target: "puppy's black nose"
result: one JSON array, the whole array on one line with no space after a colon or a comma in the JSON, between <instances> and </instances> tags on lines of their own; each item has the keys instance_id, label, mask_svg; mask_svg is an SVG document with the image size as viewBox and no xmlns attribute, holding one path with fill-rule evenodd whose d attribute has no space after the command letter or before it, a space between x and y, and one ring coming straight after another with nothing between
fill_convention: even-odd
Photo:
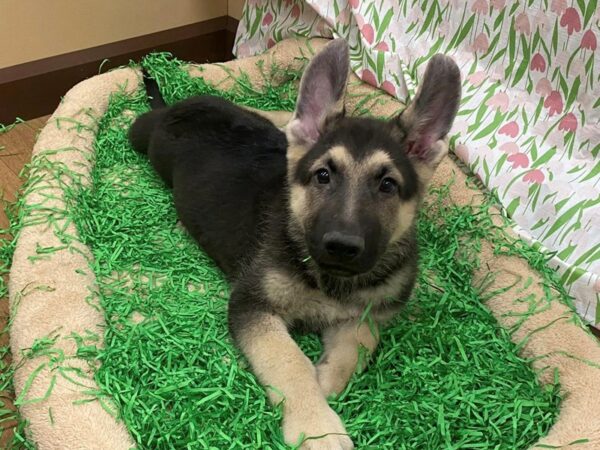
<instances>
[{"instance_id":1,"label":"puppy's black nose","mask_svg":"<svg viewBox=\"0 0 600 450\"><path fill-rule=\"evenodd\" d=\"M326 233L323 237L323 245L327 253L332 257L342 261L348 261L354 259L362 253L365 245L364 238L359 236L349 235L335 231Z\"/></svg>"}]
</instances>

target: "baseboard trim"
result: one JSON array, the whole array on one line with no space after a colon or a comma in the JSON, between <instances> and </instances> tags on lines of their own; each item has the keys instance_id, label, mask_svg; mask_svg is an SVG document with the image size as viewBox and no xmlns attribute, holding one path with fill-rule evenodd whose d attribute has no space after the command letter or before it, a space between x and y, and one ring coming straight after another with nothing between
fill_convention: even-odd
<instances>
[{"instance_id":1,"label":"baseboard trim","mask_svg":"<svg viewBox=\"0 0 600 450\"><path fill-rule=\"evenodd\" d=\"M238 21L228 16L216 18L180 27L86 49L0 69L0 123L11 123L18 117L26 120L51 113L59 102L62 95L76 83L99 73L101 63L103 72L140 58L151 51L169 51L179 58L200 63L209 62L222 62L232 59L231 49Z\"/></svg>"},{"instance_id":2,"label":"baseboard trim","mask_svg":"<svg viewBox=\"0 0 600 450\"><path fill-rule=\"evenodd\" d=\"M227 30L235 35L236 32L239 24L239 20L234 18L230 16L227 16L227 20L226 27Z\"/></svg>"}]
</instances>

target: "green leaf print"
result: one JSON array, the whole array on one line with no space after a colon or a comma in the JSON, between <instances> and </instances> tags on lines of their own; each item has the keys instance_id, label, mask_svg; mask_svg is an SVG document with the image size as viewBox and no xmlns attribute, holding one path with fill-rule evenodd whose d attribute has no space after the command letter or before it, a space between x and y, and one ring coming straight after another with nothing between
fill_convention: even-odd
<instances>
[{"instance_id":1,"label":"green leaf print","mask_svg":"<svg viewBox=\"0 0 600 450\"><path fill-rule=\"evenodd\" d=\"M567 173L570 174L574 174L580 171L585 167L581 165L578 165L570 169Z\"/></svg>"},{"instance_id":2,"label":"green leaf print","mask_svg":"<svg viewBox=\"0 0 600 450\"><path fill-rule=\"evenodd\" d=\"M565 76L564 78L561 72L558 77L560 84L560 89L565 97L568 95L569 95L569 85L567 84L567 80L565 80Z\"/></svg>"},{"instance_id":3,"label":"green leaf print","mask_svg":"<svg viewBox=\"0 0 600 450\"><path fill-rule=\"evenodd\" d=\"M417 58L415 61L415 66L417 67L426 62L435 54L439 51L444 41L444 39L442 38L438 38L436 42L432 45L429 51L425 56L421 58Z\"/></svg>"},{"instance_id":4,"label":"green leaf print","mask_svg":"<svg viewBox=\"0 0 600 450\"><path fill-rule=\"evenodd\" d=\"M437 1L433 1L428 13L426 17L420 32L419 35L422 35L424 32L429 30L433 19L437 12L439 7Z\"/></svg>"},{"instance_id":5,"label":"green leaf print","mask_svg":"<svg viewBox=\"0 0 600 450\"><path fill-rule=\"evenodd\" d=\"M493 27L494 31L503 23L506 10L506 8L503 8L502 11L495 20L494 23Z\"/></svg>"},{"instance_id":6,"label":"green leaf print","mask_svg":"<svg viewBox=\"0 0 600 450\"><path fill-rule=\"evenodd\" d=\"M533 122L537 122L540 116L542 109L544 101L543 97L539 99L538 104L535 111L534 116Z\"/></svg>"},{"instance_id":7,"label":"green leaf print","mask_svg":"<svg viewBox=\"0 0 600 450\"><path fill-rule=\"evenodd\" d=\"M559 219L555 221L550 229L548 230L543 239L546 239L551 236L557 231L565 225L574 217L581 211L582 207L587 201L583 200L570 208L564 213L557 218Z\"/></svg>"},{"instance_id":8,"label":"green leaf print","mask_svg":"<svg viewBox=\"0 0 600 450\"><path fill-rule=\"evenodd\" d=\"M556 197L558 193L556 192L553 193L548 195L547 195L544 197L543 202L546 203L550 201L552 199Z\"/></svg>"},{"instance_id":9,"label":"green leaf print","mask_svg":"<svg viewBox=\"0 0 600 450\"><path fill-rule=\"evenodd\" d=\"M539 30L538 28L534 34L534 36L533 41L531 47L531 52L534 52L537 48L538 45L540 41L540 35Z\"/></svg>"},{"instance_id":10,"label":"green leaf print","mask_svg":"<svg viewBox=\"0 0 600 450\"><path fill-rule=\"evenodd\" d=\"M379 28L379 15L377 11L377 8L374 7L374 4L372 4L373 6L372 10L373 12L373 20L374 28L377 29Z\"/></svg>"},{"instance_id":11,"label":"green leaf print","mask_svg":"<svg viewBox=\"0 0 600 450\"><path fill-rule=\"evenodd\" d=\"M570 110L571 105L572 105L577 97L581 83L580 76L577 76L574 81L569 92L569 94L566 102L565 109L566 111Z\"/></svg>"},{"instance_id":12,"label":"green leaf print","mask_svg":"<svg viewBox=\"0 0 600 450\"><path fill-rule=\"evenodd\" d=\"M477 110L478 111L472 125L469 128L469 132L471 132L478 128L481 124L482 119L485 114L489 109L486 103L495 93L497 86L493 85L488 90L485 96L482 100Z\"/></svg>"},{"instance_id":13,"label":"green leaf print","mask_svg":"<svg viewBox=\"0 0 600 450\"><path fill-rule=\"evenodd\" d=\"M529 60L524 58L521 63L516 72L515 77L512 82L512 87L516 86L523 76L527 70L529 64Z\"/></svg>"},{"instance_id":14,"label":"green leaf print","mask_svg":"<svg viewBox=\"0 0 600 450\"><path fill-rule=\"evenodd\" d=\"M508 156L508 154L504 153L500 158L495 165L495 175L498 176ZM489 147L493 148L492 146Z\"/></svg>"},{"instance_id":15,"label":"green leaf print","mask_svg":"<svg viewBox=\"0 0 600 450\"><path fill-rule=\"evenodd\" d=\"M377 36L376 40L377 42L381 41L384 32L388 30L390 23L394 15L394 11L393 8L390 8L384 17L384 18L381 24L377 30Z\"/></svg>"},{"instance_id":16,"label":"green leaf print","mask_svg":"<svg viewBox=\"0 0 600 450\"><path fill-rule=\"evenodd\" d=\"M376 66L377 78L380 82L383 78L383 72L385 64L385 53L383 52L378 52L377 55L377 64Z\"/></svg>"},{"instance_id":17,"label":"green leaf print","mask_svg":"<svg viewBox=\"0 0 600 450\"><path fill-rule=\"evenodd\" d=\"M540 167L544 165L555 155L557 150L556 146L554 146L534 161L531 167L534 168ZM532 154L532 158L533 160L533 156Z\"/></svg>"},{"instance_id":18,"label":"green leaf print","mask_svg":"<svg viewBox=\"0 0 600 450\"><path fill-rule=\"evenodd\" d=\"M585 66L586 73L589 73L590 77L588 78L590 85L590 89L594 89L593 88L594 77L591 74L593 74L593 68L595 59L593 53L589 58Z\"/></svg>"},{"instance_id":19,"label":"green leaf print","mask_svg":"<svg viewBox=\"0 0 600 450\"><path fill-rule=\"evenodd\" d=\"M552 38L552 52L555 54L557 50L558 46L558 19L556 19L553 31Z\"/></svg>"},{"instance_id":20,"label":"green leaf print","mask_svg":"<svg viewBox=\"0 0 600 450\"><path fill-rule=\"evenodd\" d=\"M572 266L562 275L561 280L562 283L568 285L572 284L578 279L582 277L586 272L585 270L579 267Z\"/></svg>"},{"instance_id":21,"label":"green leaf print","mask_svg":"<svg viewBox=\"0 0 600 450\"><path fill-rule=\"evenodd\" d=\"M524 107L521 111L521 119L523 123L523 134L526 134L529 126L529 119L526 113Z\"/></svg>"},{"instance_id":22,"label":"green leaf print","mask_svg":"<svg viewBox=\"0 0 600 450\"><path fill-rule=\"evenodd\" d=\"M574 263L576 265L582 265L582 264L590 262L600 257L600 243L595 245L582 254Z\"/></svg>"},{"instance_id":23,"label":"green leaf print","mask_svg":"<svg viewBox=\"0 0 600 450\"><path fill-rule=\"evenodd\" d=\"M472 28L475 21L475 14L473 14L468 20L464 26L459 28L451 42L447 48L454 48L458 46L467 36Z\"/></svg>"},{"instance_id":24,"label":"green leaf print","mask_svg":"<svg viewBox=\"0 0 600 450\"><path fill-rule=\"evenodd\" d=\"M551 65L552 63L552 55L548 48L545 41L544 40L540 40L541 45L545 53L545 57L546 55L548 65Z\"/></svg>"},{"instance_id":25,"label":"green leaf print","mask_svg":"<svg viewBox=\"0 0 600 450\"><path fill-rule=\"evenodd\" d=\"M532 232L533 231L540 228L544 226L548 223L549 219L540 219L536 224L531 227Z\"/></svg>"},{"instance_id":26,"label":"green leaf print","mask_svg":"<svg viewBox=\"0 0 600 450\"><path fill-rule=\"evenodd\" d=\"M583 182L594 179L599 176L600 176L600 161L597 161L594 167L581 181L582 182Z\"/></svg>"},{"instance_id":27,"label":"green leaf print","mask_svg":"<svg viewBox=\"0 0 600 450\"><path fill-rule=\"evenodd\" d=\"M490 171L487 159L484 159L483 162L484 178L484 180L483 180L486 185L488 185L490 176Z\"/></svg>"},{"instance_id":28,"label":"green leaf print","mask_svg":"<svg viewBox=\"0 0 600 450\"><path fill-rule=\"evenodd\" d=\"M506 115L497 110L495 116L491 123L490 123L482 130L478 134L473 137L473 140L479 140L488 135L496 131L501 123L503 122Z\"/></svg>"},{"instance_id":29,"label":"green leaf print","mask_svg":"<svg viewBox=\"0 0 600 450\"><path fill-rule=\"evenodd\" d=\"M577 0L577 3L580 10L582 14L583 14L586 9L586 1L582 0Z\"/></svg>"},{"instance_id":30,"label":"green leaf print","mask_svg":"<svg viewBox=\"0 0 600 450\"><path fill-rule=\"evenodd\" d=\"M570 244L569 246L557 254L557 255L560 259L564 260L568 259L577 247L576 245Z\"/></svg>"},{"instance_id":31,"label":"green leaf print","mask_svg":"<svg viewBox=\"0 0 600 450\"><path fill-rule=\"evenodd\" d=\"M600 198L595 200L583 200L577 203L566 211L566 212L559 216L552 226L543 238L546 239L557 231L570 221L574 217L578 214L584 209L589 208L599 203L600 203Z\"/></svg>"},{"instance_id":32,"label":"green leaf print","mask_svg":"<svg viewBox=\"0 0 600 450\"><path fill-rule=\"evenodd\" d=\"M526 89L529 94L531 94L533 90L533 82L529 73L527 79Z\"/></svg>"},{"instance_id":33,"label":"green leaf print","mask_svg":"<svg viewBox=\"0 0 600 450\"><path fill-rule=\"evenodd\" d=\"M563 206L568 202L569 198L566 198L560 201L555 204L555 211L558 213Z\"/></svg>"},{"instance_id":34,"label":"green leaf print","mask_svg":"<svg viewBox=\"0 0 600 450\"><path fill-rule=\"evenodd\" d=\"M519 207L520 203L520 197L515 197L510 203L508 207L506 209L507 215L512 218L517 208Z\"/></svg>"},{"instance_id":35,"label":"green leaf print","mask_svg":"<svg viewBox=\"0 0 600 450\"><path fill-rule=\"evenodd\" d=\"M257 32L258 28L260 25L262 17L262 9L263 8L259 7L256 10L255 15L256 13L255 18L250 30L250 35L252 36Z\"/></svg>"},{"instance_id":36,"label":"green leaf print","mask_svg":"<svg viewBox=\"0 0 600 450\"><path fill-rule=\"evenodd\" d=\"M541 190L541 185L537 184L534 184L529 187L528 196L530 200L531 205L531 209L533 212L536 208L539 198Z\"/></svg>"},{"instance_id":37,"label":"green leaf print","mask_svg":"<svg viewBox=\"0 0 600 450\"><path fill-rule=\"evenodd\" d=\"M493 134L488 142L488 145L490 149L494 149L497 145L497 141L495 136ZM502 156L506 156L508 155L504 155ZM502 160L502 157L501 158Z\"/></svg>"},{"instance_id":38,"label":"green leaf print","mask_svg":"<svg viewBox=\"0 0 600 450\"><path fill-rule=\"evenodd\" d=\"M369 5L365 11L364 15L366 18L369 14L374 15L372 14L377 14L375 10L375 3L373 2L368 2ZM375 24L378 23L378 17L373 19Z\"/></svg>"},{"instance_id":39,"label":"green leaf print","mask_svg":"<svg viewBox=\"0 0 600 450\"><path fill-rule=\"evenodd\" d=\"M525 37L525 35L521 35L521 50L524 54L523 59L515 75L515 77L512 83L512 87L516 86L526 72L528 68L530 59L530 54L529 45Z\"/></svg>"},{"instance_id":40,"label":"green leaf print","mask_svg":"<svg viewBox=\"0 0 600 450\"><path fill-rule=\"evenodd\" d=\"M492 59L490 64L492 65L498 60L505 55L506 51L506 48L504 47L497 52Z\"/></svg>"},{"instance_id":41,"label":"green leaf print","mask_svg":"<svg viewBox=\"0 0 600 450\"><path fill-rule=\"evenodd\" d=\"M501 35L499 34L501 33L497 33L492 40L487 51L483 56L482 58L484 58L493 53L499 41Z\"/></svg>"},{"instance_id":42,"label":"green leaf print","mask_svg":"<svg viewBox=\"0 0 600 450\"><path fill-rule=\"evenodd\" d=\"M597 6L597 0L588 0L587 3L587 7L585 11L584 18L584 29L588 24L590 20L593 16L596 10Z\"/></svg>"},{"instance_id":43,"label":"green leaf print","mask_svg":"<svg viewBox=\"0 0 600 450\"><path fill-rule=\"evenodd\" d=\"M514 61L516 46L516 36L517 34L514 25L514 20L511 24L509 34L509 42L508 46L509 52L508 56L510 61Z\"/></svg>"},{"instance_id":44,"label":"green leaf print","mask_svg":"<svg viewBox=\"0 0 600 450\"><path fill-rule=\"evenodd\" d=\"M369 52L365 53L365 58L368 66L375 74L377 70L376 67L376 63L371 57L369 53L367 53Z\"/></svg>"}]
</instances>

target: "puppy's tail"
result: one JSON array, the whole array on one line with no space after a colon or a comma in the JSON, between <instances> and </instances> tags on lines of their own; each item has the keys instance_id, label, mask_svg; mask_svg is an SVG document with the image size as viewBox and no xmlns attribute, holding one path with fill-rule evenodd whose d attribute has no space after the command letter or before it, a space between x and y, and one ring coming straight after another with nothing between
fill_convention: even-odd
<instances>
[{"instance_id":1,"label":"puppy's tail","mask_svg":"<svg viewBox=\"0 0 600 450\"><path fill-rule=\"evenodd\" d=\"M159 109L167 105L160 92L158 84L155 79L151 78L147 71L143 68L143 80L148 98L152 109Z\"/></svg>"},{"instance_id":2,"label":"puppy's tail","mask_svg":"<svg viewBox=\"0 0 600 450\"><path fill-rule=\"evenodd\" d=\"M157 82L149 76L146 70L143 70L143 80L146 91L152 110L138 117L130 128L128 135L130 143L136 151L143 154L147 153L151 136L163 114L163 108L167 105L160 92Z\"/></svg>"}]
</instances>

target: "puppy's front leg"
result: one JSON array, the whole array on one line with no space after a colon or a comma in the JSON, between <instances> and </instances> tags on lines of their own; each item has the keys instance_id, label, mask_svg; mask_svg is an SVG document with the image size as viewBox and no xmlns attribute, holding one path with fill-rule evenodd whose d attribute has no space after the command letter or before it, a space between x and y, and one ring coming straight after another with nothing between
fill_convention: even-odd
<instances>
[{"instance_id":1,"label":"puppy's front leg","mask_svg":"<svg viewBox=\"0 0 600 450\"><path fill-rule=\"evenodd\" d=\"M307 438L300 448L304 450L330 449L345 450L353 448L353 443L347 435L343 423L337 415L329 406L320 389L312 363L303 353L289 334L286 325L280 317L270 313L245 310L241 313L230 307L230 325L232 333L238 345L249 361L257 377L268 390L271 401L276 404L283 400L283 433L285 441L290 445L298 444L303 435Z\"/></svg>"},{"instance_id":2,"label":"puppy's front leg","mask_svg":"<svg viewBox=\"0 0 600 450\"><path fill-rule=\"evenodd\" d=\"M379 332L375 323L370 327L366 322L350 321L326 329L323 334L324 353L316 367L318 380L324 395L328 396L342 392L358 365L361 348L365 350L364 360L360 362L365 366L370 356L374 352L379 340Z\"/></svg>"}]
</instances>

